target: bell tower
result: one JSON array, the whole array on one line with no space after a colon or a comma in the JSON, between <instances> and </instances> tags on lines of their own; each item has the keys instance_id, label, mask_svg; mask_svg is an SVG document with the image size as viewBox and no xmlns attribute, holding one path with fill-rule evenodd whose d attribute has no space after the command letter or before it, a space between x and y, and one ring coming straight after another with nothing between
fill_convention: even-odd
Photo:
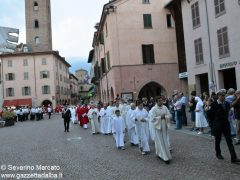
<instances>
[{"instance_id":1,"label":"bell tower","mask_svg":"<svg viewBox=\"0 0 240 180\"><path fill-rule=\"evenodd\" d=\"M52 44L51 15L51 11L50 0L25 0L25 10L26 30L26 41L28 48L29 46L29 51L37 52L46 51L51 51L52 49Z\"/></svg>"}]
</instances>

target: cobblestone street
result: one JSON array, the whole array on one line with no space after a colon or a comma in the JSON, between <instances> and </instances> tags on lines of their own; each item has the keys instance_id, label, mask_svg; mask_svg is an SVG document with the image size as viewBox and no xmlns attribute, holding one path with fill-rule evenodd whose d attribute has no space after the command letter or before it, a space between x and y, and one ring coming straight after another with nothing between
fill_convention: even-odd
<instances>
[{"instance_id":1,"label":"cobblestone street","mask_svg":"<svg viewBox=\"0 0 240 180\"><path fill-rule=\"evenodd\" d=\"M0 128L0 165L29 166L43 165L50 166L61 166L58 172L63 173L63 179L72 180L108 180L116 179L153 180L153 179L160 180L174 180L178 179L189 180L195 180L220 179L229 180L240 179L240 165L235 165L230 163L230 155L226 147L226 143L222 141L222 154L226 158L222 161L215 158L214 141L210 139L185 133L185 130L177 131L171 130L170 135L171 143L173 147L173 159L169 165L156 158L154 151L154 145L151 144L152 154L144 156L139 153L137 147L130 147L128 142L125 151L116 149L112 136L100 135L92 135L90 129L85 130L76 125L72 125L69 133L64 132L63 121L60 115L53 115L51 120L46 119L38 121L17 122L13 127ZM32 173L36 172L23 171L19 172L6 170L0 170L0 173ZM235 146L237 154L240 158L240 146ZM54 171L49 172L56 173Z\"/></svg>"}]
</instances>

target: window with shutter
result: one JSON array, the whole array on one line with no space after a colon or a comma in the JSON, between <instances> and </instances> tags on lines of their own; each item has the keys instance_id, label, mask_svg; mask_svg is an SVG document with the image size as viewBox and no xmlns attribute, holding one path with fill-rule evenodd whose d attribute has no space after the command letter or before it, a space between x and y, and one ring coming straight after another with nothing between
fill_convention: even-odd
<instances>
[{"instance_id":1,"label":"window with shutter","mask_svg":"<svg viewBox=\"0 0 240 180\"><path fill-rule=\"evenodd\" d=\"M192 6L191 4L192 19L193 28L195 28L193 29L200 27L200 20L199 5L197 1L196 4L195 2Z\"/></svg>"},{"instance_id":2,"label":"window with shutter","mask_svg":"<svg viewBox=\"0 0 240 180\"><path fill-rule=\"evenodd\" d=\"M45 79L50 77L50 72L48 71L41 71L40 73L40 77L41 79Z\"/></svg>"},{"instance_id":3,"label":"window with shutter","mask_svg":"<svg viewBox=\"0 0 240 180\"><path fill-rule=\"evenodd\" d=\"M29 79L28 72L24 72L24 80L28 80Z\"/></svg>"},{"instance_id":4,"label":"window with shutter","mask_svg":"<svg viewBox=\"0 0 240 180\"><path fill-rule=\"evenodd\" d=\"M171 18L171 14L167 14L166 16L167 20L167 27L169 28L174 27L172 25Z\"/></svg>"},{"instance_id":5,"label":"window with shutter","mask_svg":"<svg viewBox=\"0 0 240 180\"><path fill-rule=\"evenodd\" d=\"M14 88L6 88L6 93L7 97L10 97L14 96Z\"/></svg>"},{"instance_id":6,"label":"window with shutter","mask_svg":"<svg viewBox=\"0 0 240 180\"><path fill-rule=\"evenodd\" d=\"M15 80L15 74L13 73L10 73L6 74L6 79L7 81L11 81Z\"/></svg>"},{"instance_id":7,"label":"window with shutter","mask_svg":"<svg viewBox=\"0 0 240 180\"><path fill-rule=\"evenodd\" d=\"M31 91L30 87L29 87L25 86L27 87L22 87L22 95L25 96L31 95Z\"/></svg>"},{"instance_id":8,"label":"window with shutter","mask_svg":"<svg viewBox=\"0 0 240 180\"><path fill-rule=\"evenodd\" d=\"M47 63L47 61L44 57L42 60L42 65L46 65Z\"/></svg>"},{"instance_id":9,"label":"window with shutter","mask_svg":"<svg viewBox=\"0 0 240 180\"><path fill-rule=\"evenodd\" d=\"M8 67L12 67L13 65L12 64L12 60L8 60Z\"/></svg>"},{"instance_id":10,"label":"window with shutter","mask_svg":"<svg viewBox=\"0 0 240 180\"><path fill-rule=\"evenodd\" d=\"M102 74L106 73L106 67L105 58L101 58L101 68Z\"/></svg>"},{"instance_id":11,"label":"window with shutter","mask_svg":"<svg viewBox=\"0 0 240 180\"><path fill-rule=\"evenodd\" d=\"M218 44L219 52L219 58L222 58L230 56L229 43L228 36L227 27L223 27L225 28L222 28L218 30L217 31Z\"/></svg>"},{"instance_id":12,"label":"window with shutter","mask_svg":"<svg viewBox=\"0 0 240 180\"><path fill-rule=\"evenodd\" d=\"M34 26L35 28L39 28L39 24L38 20L35 20L34 22Z\"/></svg>"},{"instance_id":13,"label":"window with shutter","mask_svg":"<svg viewBox=\"0 0 240 180\"><path fill-rule=\"evenodd\" d=\"M99 38L99 40L100 44L104 44L104 34L105 33L101 32Z\"/></svg>"},{"instance_id":14,"label":"window with shutter","mask_svg":"<svg viewBox=\"0 0 240 180\"><path fill-rule=\"evenodd\" d=\"M214 0L215 12L215 16L218 17L226 13L225 4L225 0Z\"/></svg>"},{"instance_id":15,"label":"window with shutter","mask_svg":"<svg viewBox=\"0 0 240 180\"><path fill-rule=\"evenodd\" d=\"M151 14L143 14L144 28L152 28L152 23Z\"/></svg>"},{"instance_id":16,"label":"window with shutter","mask_svg":"<svg viewBox=\"0 0 240 180\"><path fill-rule=\"evenodd\" d=\"M28 61L29 60L25 59L23 61L23 66L28 66Z\"/></svg>"},{"instance_id":17,"label":"window with shutter","mask_svg":"<svg viewBox=\"0 0 240 180\"><path fill-rule=\"evenodd\" d=\"M149 44L151 45L142 45L142 52L143 60L143 64L154 64L155 62L154 52L154 48L153 44Z\"/></svg>"},{"instance_id":18,"label":"window with shutter","mask_svg":"<svg viewBox=\"0 0 240 180\"><path fill-rule=\"evenodd\" d=\"M202 40L200 37L199 39L197 39L194 41L195 51L196 65L199 65L204 63L203 55Z\"/></svg>"},{"instance_id":19,"label":"window with shutter","mask_svg":"<svg viewBox=\"0 0 240 180\"><path fill-rule=\"evenodd\" d=\"M142 0L142 3L145 4L150 4L150 0Z\"/></svg>"},{"instance_id":20,"label":"window with shutter","mask_svg":"<svg viewBox=\"0 0 240 180\"><path fill-rule=\"evenodd\" d=\"M44 86L42 86L42 94L50 94L50 86L46 85Z\"/></svg>"}]
</instances>

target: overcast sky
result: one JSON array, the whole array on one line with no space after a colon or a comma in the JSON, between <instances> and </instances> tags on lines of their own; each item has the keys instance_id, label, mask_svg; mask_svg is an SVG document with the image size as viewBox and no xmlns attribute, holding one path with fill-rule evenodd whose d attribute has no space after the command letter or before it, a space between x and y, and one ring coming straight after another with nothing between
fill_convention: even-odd
<instances>
[{"instance_id":1,"label":"overcast sky","mask_svg":"<svg viewBox=\"0 0 240 180\"><path fill-rule=\"evenodd\" d=\"M53 45L53 49L59 51L61 56L67 57L78 57L82 59L86 59L91 48L95 24L100 20L100 18L103 6L106 3L110 0L51 0L52 27ZM25 0L0 0L0 26L12 27L20 29L20 41L25 43L26 39L25 32L25 19L24 4Z\"/></svg>"}]
</instances>

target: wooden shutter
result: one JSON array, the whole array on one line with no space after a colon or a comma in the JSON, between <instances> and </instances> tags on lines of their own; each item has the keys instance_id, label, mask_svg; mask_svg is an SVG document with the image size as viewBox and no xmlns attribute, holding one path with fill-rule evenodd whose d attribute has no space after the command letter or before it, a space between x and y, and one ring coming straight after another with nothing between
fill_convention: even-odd
<instances>
[{"instance_id":1,"label":"wooden shutter","mask_svg":"<svg viewBox=\"0 0 240 180\"><path fill-rule=\"evenodd\" d=\"M151 28L152 27L151 14L143 14L144 28Z\"/></svg>"},{"instance_id":2,"label":"wooden shutter","mask_svg":"<svg viewBox=\"0 0 240 180\"><path fill-rule=\"evenodd\" d=\"M143 64L146 64L147 63L146 58L146 45L142 45L142 52L143 60Z\"/></svg>"},{"instance_id":3,"label":"wooden shutter","mask_svg":"<svg viewBox=\"0 0 240 180\"><path fill-rule=\"evenodd\" d=\"M26 87L22 87L22 96L25 96L25 90L24 92L25 88Z\"/></svg>"},{"instance_id":4,"label":"wooden shutter","mask_svg":"<svg viewBox=\"0 0 240 180\"><path fill-rule=\"evenodd\" d=\"M6 90L6 97L9 97L9 92L7 87Z\"/></svg>"},{"instance_id":5,"label":"wooden shutter","mask_svg":"<svg viewBox=\"0 0 240 180\"><path fill-rule=\"evenodd\" d=\"M108 50L107 55L107 61L108 69L110 69L110 55Z\"/></svg>"},{"instance_id":6,"label":"wooden shutter","mask_svg":"<svg viewBox=\"0 0 240 180\"><path fill-rule=\"evenodd\" d=\"M149 45L150 55L150 63L153 63L154 65L155 61L154 50L154 46L153 45Z\"/></svg>"}]
</instances>

